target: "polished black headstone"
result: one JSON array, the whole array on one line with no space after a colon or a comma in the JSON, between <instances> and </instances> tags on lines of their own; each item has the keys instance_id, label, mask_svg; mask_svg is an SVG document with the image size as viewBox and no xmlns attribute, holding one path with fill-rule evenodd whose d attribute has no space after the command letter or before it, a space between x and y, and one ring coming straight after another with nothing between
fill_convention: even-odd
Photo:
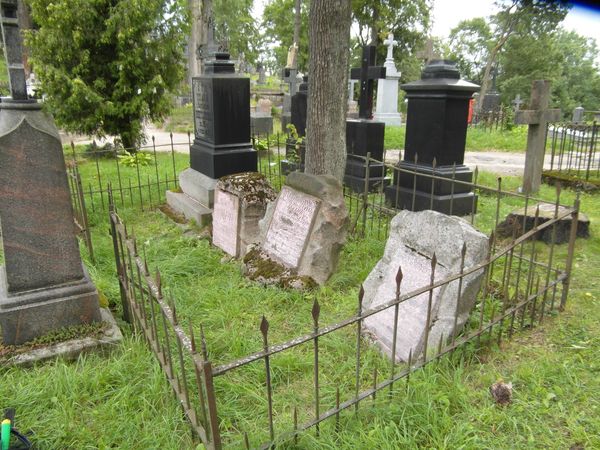
<instances>
[{"instance_id":1,"label":"polished black headstone","mask_svg":"<svg viewBox=\"0 0 600 450\"><path fill-rule=\"evenodd\" d=\"M293 95L291 101L291 122L296 129L296 131L300 137L305 136L306 132L307 113L308 97L308 77L305 76L302 83L300 84L298 92Z\"/></svg>"},{"instance_id":2,"label":"polished black headstone","mask_svg":"<svg viewBox=\"0 0 600 450\"><path fill-rule=\"evenodd\" d=\"M476 203L469 187L458 183L452 183L452 179L469 182L472 178L472 171L463 164L466 138L469 102L474 92L480 87L461 79L455 63L445 60L434 60L424 69L421 79L401 86L405 90L408 103L404 159L399 164L399 169L417 173L417 175L395 170L394 180L386 190L386 198L389 203L398 207L411 209L414 202L415 210L429 209L432 204L434 209L441 212L462 215L471 213ZM434 180L425 176L418 176L419 173L439 176L449 180Z\"/></svg>"},{"instance_id":3,"label":"polished black headstone","mask_svg":"<svg viewBox=\"0 0 600 450\"><path fill-rule=\"evenodd\" d=\"M257 170L257 152L251 147L250 134L250 79L235 73L234 66L227 53L216 53L214 60L207 62L204 74L193 79L193 93L195 137L190 153L190 164L191 168L214 179L227 175L244 172L253 172Z\"/></svg>"}]
</instances>

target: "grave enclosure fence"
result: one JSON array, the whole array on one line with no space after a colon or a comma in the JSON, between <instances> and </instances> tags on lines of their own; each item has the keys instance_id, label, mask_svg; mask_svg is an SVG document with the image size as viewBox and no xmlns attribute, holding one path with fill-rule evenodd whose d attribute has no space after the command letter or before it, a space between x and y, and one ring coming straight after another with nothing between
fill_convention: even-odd
<instances>
[{"instance_id":1,"label":"grave enclosure fence","mask_svg":"<svg viewBox=\"0 0 600 450\"><path fill-rule=\"evenodd\" d=\"M402 267L398 271L394 298L387 299L382 305L369 309L363 305L363 290L358 294L355 313L334 323L322 323L320 303L315 298L311 312L312 329L295 331L296 337L277 343L270 342L270 331L276 325L263 316L256 332L262 344L252 353L229 362L214 364L209 357L213 343L205 339L201 323L181 323L177 311L178 300L168 293L159 271L151 275L145 257L141 256L134 235L130 233L116 211L115 192L108 192L111 229L124 316L144 337L159 363L194 431L207 448L238 447L267 449L280 442L301 439L301 432L312 428L316 433L339 430L346 410L356 412L378 399L401 397L404 391L400 386L409 386L411 374L455 351L495 344L512 337L516 331L534 326L566 305L573 261L579 208L578 197L572 207L563 208L560 202L561 188L557 187L555 200L550 202L504 191L500 177L496 189L468 183L490 210L489 252L485 261L473 267L464 267L440 281L435 276L435 256L432 260L430 283L404 293ZM430 328L433 291L450 283L462 283L466 276L483 272L484 281L475 308L461 333L441 337L437 343L427 343L422 354L410 354L407 361L383 360L372 368L365 359L369 338L363 327L364 319L387 310L393 311L397 328L399 306L418 297L427 304L426 330ZM363 194L345 190L355 238L377 234L380 238L387 236L390 218L398 211L386 205L382 186L371 192L367 178ZM261 432L249 433L232 418L218 415L223 393L219 386L226 376L262 387L262 396L236 399L242 404L253 404L251 414L264 425ZM312 365L311 375L300 380L288 380L277 375L276 365L280 358L299 354L308 355ZM327 340L335 337L351 343L354 348L351 367L333 369L336 373L325 372L322 361L331 356ZM535 213L532 225L512 228L511 237L501 239L495 235L501 213L516 206ZM270 150L262 159L261 170L276 186L281 180L279 149L272 162ZM293 397L295 383L310 383L310 405ZM560 224L570 218L571 222L566 247L554 243ZM386 164L387 172L416 179L416 173ZM549 204L555 213L542 221L536 204ZM543 234L551 237L548 244L542 244L536 239ZM441 178L434 175L418 174L430 178L432 185ZM475 224L480 219L473 213L469 220ZM368 156L364 159L368 165L375 162ZM397 343L395 332L392 355ZM285 397L283 406L278 396Z\"/></svg>"},{"instance_id":2,"label":"grave enclosure fence","mask_svg":"<svg viewBox=\"0 0 600 450\"><path fill-rule=\"evenodd\" d=\"M548 177L557 176L561 178L566 177L565 181L571 180L585 182L595 181L597 186L600 187L600 153L597 149L600 131L599 124L595 121L591 123L557 123L548 125L546 139L546 147L550 152L551 156L550 165L550 170L544 174Z\"/></svg>"}]
</instances>

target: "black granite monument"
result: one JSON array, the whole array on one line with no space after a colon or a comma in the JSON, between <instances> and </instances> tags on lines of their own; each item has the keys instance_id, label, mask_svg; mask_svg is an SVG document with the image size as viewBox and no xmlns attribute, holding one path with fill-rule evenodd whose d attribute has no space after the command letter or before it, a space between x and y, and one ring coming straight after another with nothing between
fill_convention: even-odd
<instances>
[{"instance_id":1,"label":"black granite monument","mask_svg":"<svg viewBox=\"0 0 600 450\"><path fill-rule=\"evenodd\" d=\"M417 174L395 171L393 183L385 189L387 203L402 209L412 209L413 203L415 211L431 209L448 214L463 215L471 213L477 201L469 186L450 182L453 177L457 180L468 182L472 181L472 171L463 164L466 138L469 100L480 87L461 79L455 63L445 60L433 60L425 67L421 79L401 86L405 90L408 103L404 158L398 165L400 169L408 170ZM432 187L432 178L417 175L420 173L439 176L449 180L435 180ZM413 197L413 183L417 184Z\"/></svg>"},{"instance_id":2,"label":"black granite monument","mask_svg":"<svg viewBox=\"0 0 600 450\"><path fill-rule=\"evenodd\" d=\"M234 64L229 58L229 52L214 52L214 58L207 61L203 75L193 78L193 92L195 139L190 151L190 164L191 168L211 178L216 179L226 175L244 172L255 172L257 168L257 152L251 147L250 134L250 85L249 78L235 73Z\"/></svg>"},{"instance_id":3,"label":"black granite monument","mask_svg":"<svg viewBox=\"0 0 600 450\"><path fill-rule=\"evenodd\" d=\"M493 72L492 81L492 85L489 91L484 96L481 109L482 113L495 113L499 111L501 107L501 96L497 89L496 82L497 72L497 68L494 68Z\"/></svg>"},{"instance_id":4,"label":"black granite monument","mask_svg":"<svg viewBox=\"0 0 600 450\"><path fill-rule=\"evenodd\" d=\"M0 324L3 344L18 345L62 327L99 321L101 319L97 292L83 266L75 233L73 214L62 147L58 131L51 117L42 110L42 105L28 98L22 61L22 43L16 15L18 2L2 0L0 4L2 32L9 71L11 98L2 98L0 105L0 220L5 267L0 268Z\"/></svg>"},{"instance_id":5,"label":"black granite monument","mask_svg":"<svg viewBox=\"0 0 600 450\"><path fill-rule=\"evenodd\" d=\"M363 48L361 68L355 68L351 70L351 79L356 79L360 81L359 113L359 119L350 119L346 121L346 137L347 159L344 183L356 192L364 192L367 175L367 164L365 158L369 152L372 159L383 162L385 124L386 123L372 120L373 114L373 92L375 79L385 78L386 71L384 67L375 66L376 46L368 45ZM382 162L376 163L370 162L368 169L368 190L378 189L385 180L385 168Z\"/></svg>"}]
</instances>

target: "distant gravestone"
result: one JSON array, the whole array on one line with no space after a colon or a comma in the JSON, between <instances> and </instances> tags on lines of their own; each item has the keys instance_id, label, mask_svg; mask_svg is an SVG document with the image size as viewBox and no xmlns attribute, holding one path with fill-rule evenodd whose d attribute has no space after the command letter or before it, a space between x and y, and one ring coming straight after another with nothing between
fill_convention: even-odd
<instances>
[{"instance_id":1,"label":"distant gravestone","mask_svg":"<svg viewBox=\"0 0 600 450\"><path fill-rule=\"evenodd\" d=\"M268 206L265 216L260 223L261 231L261 243L251 259L245 258L247 271L250 277L268 283L280 283L282 280L274 280L272 274L276 273L288 279L296 277L312 280L313 283L324 284L336 268L341 249L345 242L349 220L341 184L331 176L319 176L293 172L286 179L286 183L275 201ZM270 264L281 269L263 270Z\"/></svg>"},{"instance_id":2,"label":"distant gravestone","mask_svg":"<svg viewBox=\"0 0 600 450\"><path fill-rule=\"evenodd\" d=\"M517 94L515 98L512 102L512 103L514 107L514 112L519 111L521 108L522 103L523 105L523 100L521 99L520 94Z\"/></svg>"},{"instance_id":3,"label":"distant gravestone","mask_svg":"<svg viewBox=\"0 0 600 450\"><path fill-rule=\"evenodd\" d=\"M403 275L399 292L404 295L430 285L434 253L437 260L434 283L460 273L463 245L465 249L464 266L465 271L485 261L488 253L488 238L462 219L429 210L416 213L404 210L391 220L389 236L383 256L364 282L363 309L375 308L396 298L396 277L400 267ZM484 277L484 270L482 269L465 276L462 281L456 280L433 290L429 324L427 323L429 295L427 291L399 304L395 360L408 361L410 353L414 361L424 353L426 341L429 350L434 350L441 339L448 340L460 332L475 304L477 295ZM377 344L388 356L392 356L395 314L395 308L391 307L364 319L364 327L370 331Z\"/></svg>"},{"instance_id":4,"label":"distant gravestone","mask_svg":"<svg viewBox=\"0 0 600 450\"><path fill-rule=\"evenodd\" d=\"M354 98L354 91L357 80L348 79L348 110L347 117L353 119L358 119L358 102Z\"/></svg>"},{"instance_id":5,"label":"distant gravestone","mask_svg":"<svg viewBox=\"0 0 600 450\"><path fill-rule=\"evenodd\" d=\"M515 124L529 124L525 165L523 180L522 192L528 194L533 193L538 191L541 183L544 159L547 123L560 120L561 109L548 109L548 105L550 98L550 81L546 80L534 80L532 84L530 103L529 110L522 110L517 112L515 116Z\"/></svg>"},{"instance_id":6,"label":"distant gravestone","mask_svg":"<svg viewBox=\"0 0 600 450\"><path fill-rule=\"evenodd\" d=\"M256 136L267 135L273 133L272 101L265 99L259 99L255 111L251 113L251 124L252 134Z\"/></svg>"},{"instance_id":7,"label":"distant gravestone","mask_svg":"<svg viewBox=\"0 0 600 450\"><path fill-rule=\"evenodd\" d=\"M584 123L584 116L585 110L583 107L579 106L573 109L572 122L576 124Z\"/></svg>"},{"instance_id":8,"label":"distant gravestone","mask_svg":"<svg viewBox=\"0 0 600 450\"><path fill-rule=\"evenodd\" d=\"M265 69L263 64L259 62L257 65L258 77L258 79L257 84L262 85L266 84L266 76Z\"/></svg>"},{"instance_id":9,"label":"distant gravestone","mask_svg":"<svg viewBox=\"0 0 600 450\"><path fill-rule=\"evenodd\" d=\"M276 193L262 174L258 173L244 173L224 177L219 180L216 187L213 214L213 245L217 246L233 257L244 257L249 245L258 243L260 239L259 221L263 218L268 204L276 198Z\"/></svg>"},{"instance_id":10,"label":"distant gravestone","mask_svg":"<svg viewBox=\"0 0 600 450\"><path fill-rule=\"evenodd\" d=\"M399 44L393 39L393 35L391 32L383 43L388 47L387 57L384 65L386 72L386 77L378 80L376 111L374 115L375 120L383 122L387 125L391 125L400 126L402 123L401 116L398 110L398 91L400 75L395 66L393 55L393 48Z\"/></svg>"}]
</instances>

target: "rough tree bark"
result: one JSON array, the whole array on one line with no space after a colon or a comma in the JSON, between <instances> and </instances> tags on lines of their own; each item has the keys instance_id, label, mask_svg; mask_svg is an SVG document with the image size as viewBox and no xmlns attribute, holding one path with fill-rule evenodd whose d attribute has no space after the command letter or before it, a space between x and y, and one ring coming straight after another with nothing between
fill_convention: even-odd
<instances>
[{"instance_id":1,"label":"rough tree bark","mask_svg":"<svg viewBox=\"0 0 600 450\"><path fill-rule=\"evenodd\" d=\"M310 5L309 20L309 83L306 140L306 172L319 175L326 174L332 175L342 182L344 174L346 158L346 146L345 137L347 105L347 88L351 15L351 0L312 0Z\"/></svg>"}]
</instances>

